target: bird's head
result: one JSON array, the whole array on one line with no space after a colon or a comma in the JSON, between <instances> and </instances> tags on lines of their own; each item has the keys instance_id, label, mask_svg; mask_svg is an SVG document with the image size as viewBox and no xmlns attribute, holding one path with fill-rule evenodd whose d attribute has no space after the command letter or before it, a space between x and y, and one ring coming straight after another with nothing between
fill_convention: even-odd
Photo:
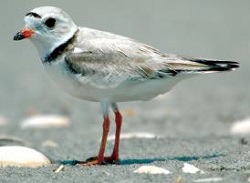
<instances>
[{"instance_id":1,"label":"bird's head","mask_svg":"<svg viewBox=\"0 0 250 183\"><path fill-rule=\"evenodd\" d=\"M25 25L23 29L17 32L13 39L15 40L30 39L34 44L38 50L41 58L45 57L49 53L72 37L78 29L77 27L71 19L69 15L62 10L56 7L46 6L44 7L39 7L32 10L26 14L24 19Z\"/></svg>"}]
</instances>

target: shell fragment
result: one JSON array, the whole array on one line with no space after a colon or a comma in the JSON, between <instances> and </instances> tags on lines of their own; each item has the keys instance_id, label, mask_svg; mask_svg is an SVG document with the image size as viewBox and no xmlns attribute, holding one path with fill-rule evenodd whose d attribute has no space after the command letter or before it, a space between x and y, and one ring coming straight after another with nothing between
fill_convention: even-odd
<instances>
[{"instance_id":1,"label":"shell fragment","mask_svg":"<svg viewBox=\"0 0 250 183\"><path fill-rule=\"evenodd\" d=\"M69 121L70 121L68 117L57 115L37 115L26 119L21 123L21 128L25 129L26 128L61 128L69 126Z\"/></svg>"},{"instance_id":2,"label":"shell fragment","mask_svg":"<svg viewBox=\"0 0 250 183\"><path fill-rule=\"evenodd\" d=\"M150 174L164 174L166 175L172 173L166 169L155 166L141 166L141 167L134 171L134 173L136 173L143 174L141 173Z\"/></svg>"},{"instance_id":3,"label":"shell fragment","mask_svg":"<svg viewBox=\"0 0 250 183\"><path fill-rule=\"evenodd\" d=\"M14 167L30 167L32 168L44 166L51 164L50 160L44 155L41 153L33 149L27 147L19 146L4 146L0 147L0 167L9 167L7 166Z\"/></svg>"},{"instance_id":4,"label":"shell fragment","mask_svg":"<svg viewBox=\"0 0 250 183\"><path fill-rule=\"evenodd\" d=\"M198 173L203 173L205 172L199 169L193 165L186 163L185 162L183 168L182 166L182 171L185 173L189 173L193 174Z\"/></svg>"}]
</instances>

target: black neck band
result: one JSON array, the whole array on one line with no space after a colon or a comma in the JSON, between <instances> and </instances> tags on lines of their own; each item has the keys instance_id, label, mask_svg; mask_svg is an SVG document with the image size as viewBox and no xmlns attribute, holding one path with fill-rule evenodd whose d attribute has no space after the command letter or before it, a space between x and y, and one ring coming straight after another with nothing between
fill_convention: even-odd
<instances>
[{"instance_id":1,"label":"black neck band","mask_svg":"<svg viewBox=\"0 0 250 183\"><path fill-rule=\"evenodd\" d=\"M48 63L52 62L57 58L66 50L69 45L73 43L76 38L76 36L78 32L78 29L73 36L65 42L60 45L54 49L51 53L46 56L43 60L44 63Z\"/></svg>"}]
</instances>

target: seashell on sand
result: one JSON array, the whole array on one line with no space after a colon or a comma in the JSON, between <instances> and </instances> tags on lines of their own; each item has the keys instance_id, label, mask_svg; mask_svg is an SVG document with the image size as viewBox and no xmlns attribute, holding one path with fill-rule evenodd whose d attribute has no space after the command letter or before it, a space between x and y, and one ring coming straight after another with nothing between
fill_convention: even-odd
<instances>
[{"instance_id":1,"label":"seashell on sand","mask_svg":"<svg viewBox=\"0 0 250 183\"><path fill-rule=\"evenodd\" d=\"M201 174L205 172L199 169L193 165L186 163L185 162L183 168L182 166L182 171L185 173L189 173L193 174L197 173L201 173Z\"/></svg>"},{"instance_id":2,"label":"seashell on sand","mask_svg":"<svg viewBox=\"0 0 250 183\"><path fill-rule=\"evenodd\" d=\"M134 173L136 173L143 174L141 173L148 174L164 174L166 175L172 173L166 169L155 166L141 166L141 167L135 170Z\"/></svg>"},{"instance_id":3,"label":"seashell on sand","mask_svg":"<svg viewBox=\"0 0 250 183\"><path fill-rule=\"evenodd\" d=\"M26 143L21 139L16 137L8 136L0 136L0 146L25 146Z\"/></svg>"},{"instance_id":4,"label":"seashell on sand","mask_svg":"<svg viewBox=\"0 0 250 183\"><path fill-rule=\"evenodd\" d=\"M43 142L42 145L42 146L46 147L50 147L54 148L59 146L57 143L51 140L47 140Z\"/></svg>"},{"instance_id":5,"label":"seashell on sand","mask_svg":"<svg viewBox=\"0 0 250 183\"><path fill-rule=\"evenodd\" d=\"M219 182L223 180L221 177L210 177L212 178L208 178L198 179L193 182L198 182L196 183L201 182L210 182L208 183L215 182Z\"/></svg>"},{"instance_id":6,"label":"seashell on sand","mask_svg":"<svg viewBox=\"0 0 250 183\"><path fill-rule=\"evenodd\" d=\"M133 133L121 133L120 138L121 139L126 139L139 138L152 139L156 138L160 138L161 137L157 135L152 133L144 132L135 132ZM115 134L111 135L108 137L108 141L112 141L115 140L115 135L113 135Z\"/></svg>"},{"instance_id":7,"label":"seashell on sand","mask_svg":"<svg viewBox=\"0 0 250 183\"><path fill-rule=\"evenodd\" d=\"M50 160L44 155L41 153L31 148L20 146L4 146L0 147L0 167L29 167L34 168L49 165L51 164Z\"/></svg>"},{"instance_id":8,"label":"seashell on sand","mask_svg":"<svg viewBox=\"0 0 250 183\"><path fill-rule=\"evenodd\" d=\"M7 125L8 121L4 116L0 116L0 127L5 126Z\"/></svg>"},{"instance_id":9,"label":"seashell on sand","mask_svg":"<svg viewBox=\"0 0 250 183\"><path fill-rule=\"evenodd\" d=\"M250 134L250 118L244 120L238 121L232 124L230 131L231 133L236 135L239 134L237 135L244 134Z\"/></svg>"},{"instance_id":10,"label":"seashell on sand","mask_svg":"<svg viewBox=\"0 0 250 183\"><path fill-rule=\"evenodd\" d=\"M59 115L35 115L37 116L33 116L26 119L21 123L21 128L25 129L26 128L63 128L69 126L70 122L70 120L68 117Z\"/></svg>"}]
</instances>

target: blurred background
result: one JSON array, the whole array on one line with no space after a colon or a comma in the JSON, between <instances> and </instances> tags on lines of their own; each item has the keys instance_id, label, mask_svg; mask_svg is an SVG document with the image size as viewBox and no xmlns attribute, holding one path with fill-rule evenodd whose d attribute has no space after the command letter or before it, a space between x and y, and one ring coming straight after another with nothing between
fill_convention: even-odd
<instances>
[{"instance_id":1,"label":"blurred background","mask_svg":"<svg viewBox=\"0 0 250 183\"><path fill-rule=\"evenodd\" d=\"M249 80L250 18L250 1L246 0L237 1L219 0L204 1L196 0L183 1L177 0L128 0L124 1L110 0L101 1L97 0L81 1L47 1L10 0L1 3L0 10L1 14L0 19L0 41L0 115L8 119L8 124L0 129L0 135L15 136L25 139L30 143L38 143L46 139L50 139L67 144L65 148L95 141L100 137L102 120L99 104L76 99L61 91L48 77L44 70L34 46L28 41L16 42L12 41L14 34L23 27L23 18L25 14L35 7L47 5L57 6L65 10L78 25L107 31L130 37L153 46L164 52L196 57L236 61L240 62L241 67L238 71L219 74L206 75L181 82L168 94L148 102L141 102L119 103L121 110L124 114L124 121L123 132L149 132L168 137L172 137L223 136L228 135L231 124L235 121L249 117L250 86ZM65 129L48 129L40 131L32 129L24 130L20 128L20 123L31 114L59 114L68 115L71 120L70 127Z\"/></svg>"}]
</instances>

